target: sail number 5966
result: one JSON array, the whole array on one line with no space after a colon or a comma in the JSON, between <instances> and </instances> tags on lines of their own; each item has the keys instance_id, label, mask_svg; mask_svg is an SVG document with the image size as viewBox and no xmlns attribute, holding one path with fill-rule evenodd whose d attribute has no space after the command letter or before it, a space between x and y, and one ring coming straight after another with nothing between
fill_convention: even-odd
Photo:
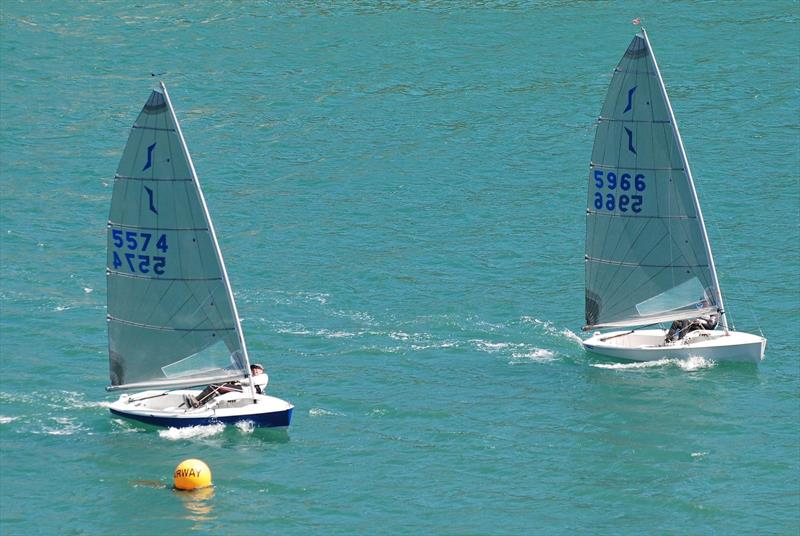
<instances>
[{"instance_id":1,"label":"sail number 5966","mask_svg":"<svg viewBox=\"0 0 800 536\"><path fill-rule=\"evenodd\" d=\"M646 189L645 174L635 174L623 173L619 176L614 172L605 172L601 170L594 170L594 176L595 184L598 189L607 189L612 193L595 192L594 205L597 210L605 209L611 211L618 210L623 213L629 210L635 213L641 212L644 199L643 194L637 194L633 192L644 192ZM620 193L630 191L632 194Z\"/></svg>"}]
</instances>

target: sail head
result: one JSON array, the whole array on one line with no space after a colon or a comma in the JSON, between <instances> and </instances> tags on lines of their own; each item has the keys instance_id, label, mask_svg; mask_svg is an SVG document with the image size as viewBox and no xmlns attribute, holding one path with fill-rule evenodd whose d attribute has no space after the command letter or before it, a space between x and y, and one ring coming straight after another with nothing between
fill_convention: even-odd
<instances>
[{"instance_id":1,"label":"sail head","mask_svg":"<svg viewBox=\"0 0 800 536\"><path fill-rule=\"evenodd\" d=\"M204 383L242 377L247 367L239 325L222 262L196 177L168 100L164 93L154 89L133 125L115 176L107 233L107 267L109 362L112 387L123 388L129 385Z\"/></svg>"},{"instance_id":2,"label":"sail head","mask_svg":"<svg viewBox=\"0 0 800 536\"><path fill-rule=\"evenodd\" d=\"M614 71L598 122L588 179L585 267L586 285L585 312L587 328L609 326L632 326L693 317L718 308L711 262L705 242L703 225L682 146L652 52L643 34L634 38Z\"/></svg>"}]
</instances>

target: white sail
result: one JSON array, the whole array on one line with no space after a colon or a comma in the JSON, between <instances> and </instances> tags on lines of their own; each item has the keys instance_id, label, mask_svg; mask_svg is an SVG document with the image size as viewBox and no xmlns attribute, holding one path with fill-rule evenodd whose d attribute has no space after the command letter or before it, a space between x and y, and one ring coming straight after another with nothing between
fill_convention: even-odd
<instances>
[{"instance_id":1,"label":"white sail","mask_svg":"<svg viewBox=\"0 0 800 536\"><path fill-rule=\"evenodd\" d=\"M196 385L245 377L248 366L246 349L235 305L214 231L192 163L163 83L160 91L153 91L133 126L115 177L108 227L107 265L109 354L111 389L156 386Z\"/></svg>"},{"instance_id":2,"label":"white sail","mask_svg":"<svg viewBox=\"0 0 800 536\"><path fill-rule=\"evenodd\" d=\"M598 122L589 175L585 261L586 275L586 330L595 327L640 325L693 317L723 308L707 237L686 157L663 83L646 34L635 36L615 70Z\"/></svg>"}]
</instances>

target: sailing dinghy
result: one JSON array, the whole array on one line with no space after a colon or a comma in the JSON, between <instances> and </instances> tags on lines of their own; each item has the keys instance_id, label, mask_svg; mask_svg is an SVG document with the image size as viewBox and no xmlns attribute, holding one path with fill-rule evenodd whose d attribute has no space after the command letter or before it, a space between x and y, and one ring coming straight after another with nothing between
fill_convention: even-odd
<instances>
[{"instance_id":1,"label":"sailing dinghy","mask_svg":"<svg viewBox=\"0 0 800 536\"><path fill-rule=\"evenodd\" d=\"M709 241L686 154L670 102L646 32L642 29L633 39L614 72L598 123L590 166L586 218L585 271L585 331L617 327L625 330L604 333L597 331L582 344L586 350L613 358L642 361L670 358L704 357L711 360L757 362L763 359L766 343L763 337L735 331L729 327ZM667 342L667 330L639 328L678 321L688 321L710 314L721 320L721 329L699 329Z\"/></svg>"},{"instance_id":2,"label":"sailing dinghy","mask_svg":"<svg viewBox=\"0 0 800 536\"><path fill-rule=\"evenodd\" d=\"M287 427L294 407L284 400L260 393L256 378L263 381L266 376L251 376L247 348L222 255L195 169L166 89L162 82L159 90L153 90L133 126L116 173L108 224L107 261L109 363L111 384L108 391L125 390L137 392L124 394L109 407L112 414L155 425L178 427L246 421L262 427ZM200 391L192 387L239 381L240 390L223 394L198 407L191 406L188 395L198 396Z\"/></svg>"}]
</instances>

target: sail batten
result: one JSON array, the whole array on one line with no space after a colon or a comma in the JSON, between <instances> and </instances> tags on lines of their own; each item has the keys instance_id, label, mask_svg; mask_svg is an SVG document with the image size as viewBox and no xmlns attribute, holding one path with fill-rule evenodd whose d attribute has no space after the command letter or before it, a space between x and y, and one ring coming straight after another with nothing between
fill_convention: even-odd
<instances>
[{"instance_id":1,"label":"sail batten","mask_svg":"<svg viewBox=\"0 0 800 536\"><path fill-rule=\"evenodd\" d=\"M618 260L587 257L586 260L593 262L604 264L629 266L647 268L708 268L708 264L681 264L673 263L660 265L658 264L647 264L636 262Z\"/></svg>"},{"instance_id":2,"label":"sail batten","mask_svg":"<svg viewBox=\"0 0 800 536\"><path fill-rule=\"evenodd\" d=\"M622 214L612 214L600 212L591 209L587 209L586 216L597 216L611 218L619 218L634 217L642 219L661 220L685 220L696 219L696 216L690 215L666 215L644 216L638 216Z\"/></svg>"},{"instance_id":3,"label":"sail batten","mask_svg":"<svg viewBox=\"0 0 800 536\"><path fill-rule=\"evenodd\" d=\"M116 277L121 277L159 281L167 281L171 282L176 281L194 282L199 281L222 281L222 277L198 277L194 278L182 277L172 277L150 276L150 277L143 275L126 273L109 270L107 275L112 275Z\"/></svg>"},{"instance_id":4,"label":"sail batten","mask_svg":"<svg viewBox=\"0 0 800 536\"><path fill-rule=\"evenodd\" d=\"M635 171L684 171L684 167L661 167L657 168L653 167L646 167L640 166L635 169ZM591 162L590 164L590 168L610 168L612 169L617 167L615 163L608 163L610 164Z\"/></svg>"},{"instance_id":5,"label":"sail batten","mask_svg":"<svg viewBox=\"0 0 800 536\"><path fill-rule=\"evenodd\" d=\"M204 232L209 232L209 227L168 227L160 226L156 227L152 226L145 226L127 223L109 221L108 224L111 227L145 230L160 231L169 231Z\"/></svg>"},{"instance_id":6,"label":"sail batten","mask_svg":"<svg viewBox=\"0 0 800 536\"><path fill-rule=\"evenodd\" d=\"M190 182L194 179L190 178L175 178L171 177L167 178L147 177L126 176L116 175L114 178L118 180L143 181L153 181L176 182Z\"/></svg>"},{"instance_id":7,"label":"sail batten","mask_svg":"<svg viewBox=\"0 0 800 536\"><path fill-rule=\"evenodd\" d=\"M721 309L721 298L711 255L688 164L672 111L646 33L634 37L615 70L600 114L590 163L587 198L585 267L586 271L586 327L631 326L695 316L701 311Z\"/></svg>"},{"instance_id":8,"label":"sail batten","mask_svg":"<svg viewBox=\"0 0 800 536\"><path fill-rule=\"evenodd\" d=\"M115 316L108 315L108 320L117 322L140 328L147 329L165 331L192 332L206 332L229 331L233 331L237 328L234 326L225 326L202 328L178 327L168 324L156 325L130 321L114 317Z\"/></svg>"},{"instance_id":9,"label":"sail batten","mask_svg":"<svg viewBox=\"0 0 800 536\"><path fill-rule=\"evenodd\" d=\"M145 126L134 125L133 124L132 129L146 130L157 131L176 132L174 128L164 128Z\"/></svg>"},{"instance_id":10,"label":"sail batten","mask_svg":"<svg viewBox=\"0 0 800 536\"><path fill-rule=\"evenodd\" d=\"M598 122L615 122L634 123L632 124L639 123L664 124L671 124L670 120L652 121L640 120L618 119L609 118L600 116L598 119Z\"/></svg>"}]
</instances>

